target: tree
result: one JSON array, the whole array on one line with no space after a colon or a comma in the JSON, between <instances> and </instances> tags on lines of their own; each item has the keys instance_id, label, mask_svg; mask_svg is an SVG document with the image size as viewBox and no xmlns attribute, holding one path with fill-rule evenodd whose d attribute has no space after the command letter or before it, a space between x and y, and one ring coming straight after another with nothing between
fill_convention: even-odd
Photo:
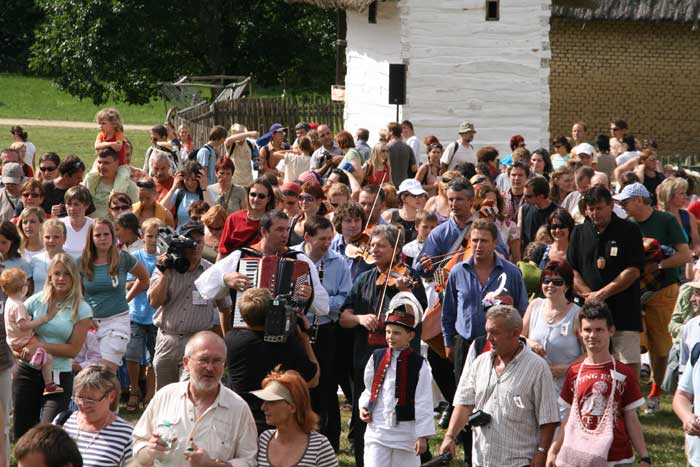
<instances>
[{"instance_id":1,"label":"tree","mask_svg":"<svg viewBox=\"0 0 700 467\"><path fill-rule=\"evenodd\" d=\"M32 1L20 0L3 0L2 5L2 13L0 13L0 70L4 72L24 72L27 68L30 47L34 41L34 30L43 17L41 11Z\"/></svg>"},{"instance_id":2,"label":"tree","mask_svg":"<svg viewBox=\"0 0 700 467\"><path fill-rule=\"evenodd\" d=\"M205 74L251 74L257 84L268 85L278 84L284 77L289 84L315 86L331 84L333 73L333 41L335 37L334 12L300 5L290 5L282 0L213 0L181 2L164 2L157 0L38 0L46 19L37 32L30 63L32 70L51 77L61 88L78 97L91 99L98 105L113 97L132 103L144 103L158 94L159 82L170 81L182 75Z\"/></svg>"}]
</instances>

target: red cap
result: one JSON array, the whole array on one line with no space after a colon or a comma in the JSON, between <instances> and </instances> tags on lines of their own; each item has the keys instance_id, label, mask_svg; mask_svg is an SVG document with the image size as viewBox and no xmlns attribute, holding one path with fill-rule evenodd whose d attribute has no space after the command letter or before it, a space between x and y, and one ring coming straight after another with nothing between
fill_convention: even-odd
<instances>
[{"instance_id":1,"label":"red cap","mask_svg":"<svg viewBox=\"0 0 700 467\"><path fill-rule=\"evenodd\" d=\"M390 311L385 320L385 324L395 324L403 326L410 330L414 330L415 326L415 316L411 313L406 312L405 307L401 307Z\"/></svg>"},{"instance_id":2,"label":"red cap","mask_svg":"<svg viewBox=\"0 0 700 467\"><path fill-rule=\"evenodd\" d=\"M300 191L300 187L298 184L291 182L286 182L288 183L284 183L281 187L281 190L283 193L288 192L292 192L296 194L297 195L299 195Z\"/></svg>"}]
</instances>

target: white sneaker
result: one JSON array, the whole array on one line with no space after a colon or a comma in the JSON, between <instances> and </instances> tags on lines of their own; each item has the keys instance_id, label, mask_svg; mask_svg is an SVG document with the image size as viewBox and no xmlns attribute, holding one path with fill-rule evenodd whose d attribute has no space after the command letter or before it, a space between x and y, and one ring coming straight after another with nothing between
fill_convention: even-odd
<instances>
[{"instance_id":1,"label":"white sneaker","mask_svg":"<svg viewBox=\"0 0 700 467\"><path fill-rule=\"evenodd\" d=\"M653 414L657 412L659 408L660 401L658 397L649 397L647 400L647 406L645 412L647 414Z\"/></svg>"}]
</instances>

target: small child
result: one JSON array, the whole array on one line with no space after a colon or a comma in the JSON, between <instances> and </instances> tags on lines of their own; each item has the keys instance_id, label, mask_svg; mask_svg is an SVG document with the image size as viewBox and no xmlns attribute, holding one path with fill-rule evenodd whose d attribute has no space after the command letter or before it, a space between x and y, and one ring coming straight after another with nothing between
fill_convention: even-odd
<instances>
[{"instance_id":1,"label":"small child","mask_svg":"<svg viewBox=\"0 0 700 467\"><path fill-rule=\"evenodd\" d=\"M402 259L404 263L410 266L413 264L414 260L419 254L431 231L438 225L437 215L433 212L422 210L417 210L415 220L415 227L417 234L417 238L402 247ZM435 290L435 283L432 279L428 280L422 278L423 285L426 293L428 306L432 306L438 298L438 294Z\"/></svg>"},{"instance_id":2,"label":"small child","mask_svg":"<svg viewBox=\"0 0 700 467\"><path fill-rule=\"evenodd\" d=\"M432 380L430 367L427 361L411 349L410 344L415 335L415 327L421 320L421 308L414 296L407 292L400 292L391 300L385 321L385 335L389 347L375 350L367 363L364 374L365 388L359 400L361 420L368 424L364 440L364 463L366 467L419 467L420 457L427 449L427 438L435 433L433 417Z\"/></svg>"},{"instance_id":3,"label":"small child","mask_svg":"<svg viewBox=\"0 0 700 467\"><path fill-rule=\"evenodd\" d=\"M127 193L131 176L131 168L127 162L126 152L128 141L123 132L123 125L122 120L117 110L112 108L101 109L97 114L95 118L101 129L96 138L94 147L97 152L108 148L113 150L119 154L117 175L114 181L113 192ZM100 176L94 165L93 168L85 177L85 185L89 188L98 184Z\"/></svg>"},{"instance_id":4,"label":"small child","mask_svg":"<svg viewBox=\"0 0 700 467\"><path fill-rule=\"evenodd\" d=\"M14 352L21 352L28 344L35 344L39 342L34 333L34 329L48 322L55 316L56 312L52 314L46 314L35 320L32 320L23 302L28 289L25 272L20 269L12 268L3 271L0 275L0 288L8 296L4 310L4 317L7 343ZM52 356L43 348L39 346L31 357L29 362L35 369L41 369L45 385L43 396L64 393L63 388L54 382L52 368Z\"/></svg>"}]
</instances>

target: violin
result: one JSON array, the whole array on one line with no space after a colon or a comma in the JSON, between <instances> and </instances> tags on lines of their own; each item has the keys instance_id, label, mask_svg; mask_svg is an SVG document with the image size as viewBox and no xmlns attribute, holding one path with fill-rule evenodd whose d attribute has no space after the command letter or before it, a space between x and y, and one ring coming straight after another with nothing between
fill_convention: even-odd
<instances>
[{"instance_id":1,"label":"violin","mask_svg":"<svg viewBox=\"0 0 700 467\"><path fill-rule=\"evenodd\" d=\"M376 285L381 287L385 286L398 288L398 280L404 277L409 277L411 280L407 287L413 288L417 282L412 279L409 267L402 263L395 263L388 272L381 273L377 278Z\"/></svg>"},{"instance_id":2,"label":"violin","mask_svg":"<svg viewBox=\"0 0 700 467\"><path fill-rule=\"evenodd\" d=\"M370 239L369 234L362 232L347 245L345 249L345 256L352 259L361 258L366 264L372 265L376 262L370 251L369 246Z\"/></svg>"}]
</instances>

